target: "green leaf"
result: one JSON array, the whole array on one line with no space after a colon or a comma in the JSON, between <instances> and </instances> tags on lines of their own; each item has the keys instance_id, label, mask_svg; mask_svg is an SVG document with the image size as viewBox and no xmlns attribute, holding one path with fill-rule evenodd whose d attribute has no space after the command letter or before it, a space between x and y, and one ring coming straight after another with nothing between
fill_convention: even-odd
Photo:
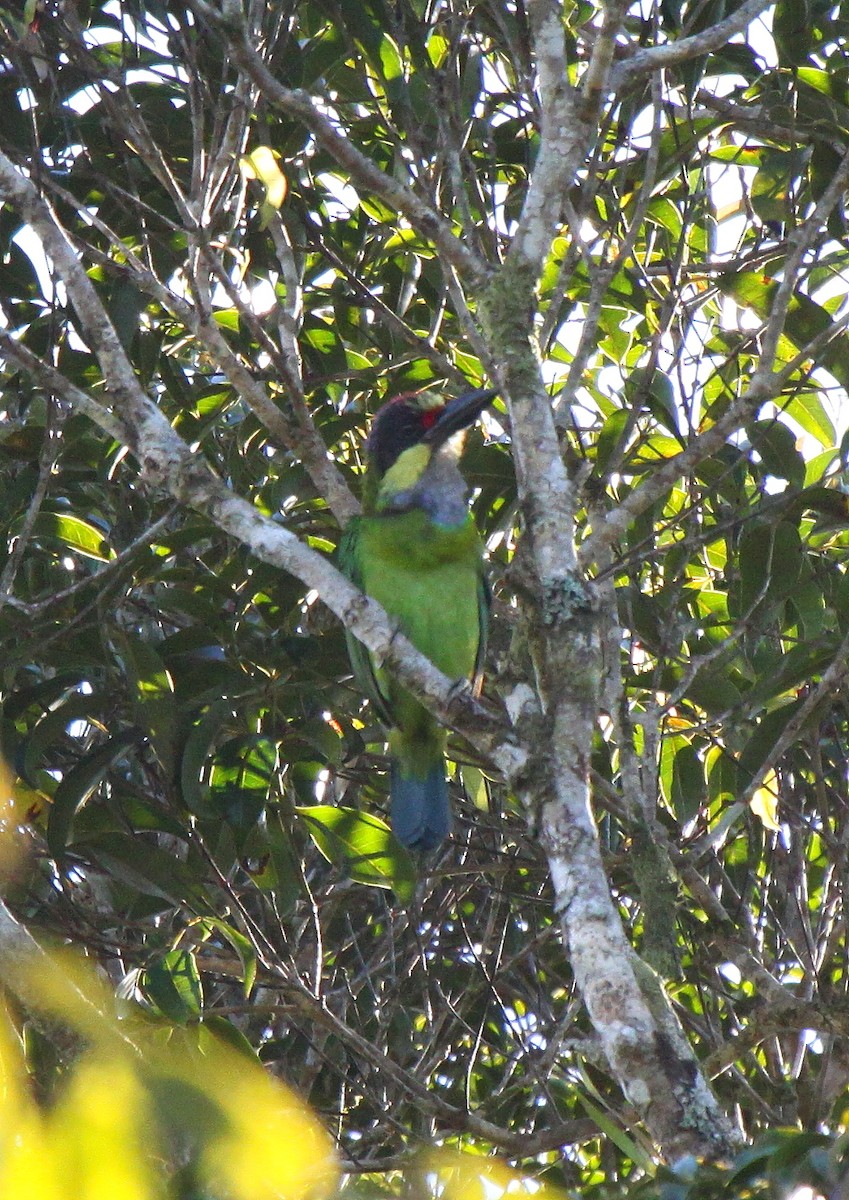
<instances>
[{"instance_id":1,"label":"green leaf","mask_svg":"<svg viewBox=\"0 0 849 1200\"><path fill-rule=\"evenodd\" d=\"M742 693L730 671L728 661L722 660L699 671L687 690L686 696L711 716L718 717L735 709L741 703ZM723 637L727 631L727 626L721 626L720 631Z\"/></svg>"},{"instance_id":2,"label":"green leaf","mask_svg":"<svg viewBox=\"0 0 849 1200\"><path fill-rule=\"evenodd\" d=\"M830 618L826 606L821 582L812 580L793 589L790 599L790 603L801 624L803 637L808 644L804 647L806 651L818 641L826 631Z\"/></svg>"},{"instance_id":3,"label":"green leaf","mask_svg":"<svg viewBox=\"0 0 849 1200\"><path fill-rule=\"evenodd\" d=\"M726 162L741 166L757 167L761 165L764 147L760 146L741 146L735 144L715 147L710 150L708 157L715 161Z\"/></svg>"},{"instance_id":4,"label":"green leaf","mask_svg":"<svg viewBox=\"0 0 849 1200\"><path fill-rule=\"evenodd\" d=\"M35 684L21 687L8 693L3 704L3 717L9 721L14 721L24 714L29 707L36 706L46 711L62 696L78 687L85 679L85 673L80 670L61 672L54 677L42 680Z\"/></svg>"},{"instance_id":5,"label":"green leaf","mask_svg":"<svg viewBox=\"0 0 849 1200\"><path fill-rule=\"evenodd\" d=\"M603 1134L627 1156L628 1160L637 1164L650 1176L654 1174L654 1166L650 1156L638 1143L628 1136L615 1119L590 1100L580 1089L576 1094L576 1098Z\"/></svg>"},{"instance_id":6,"label":"green leaf","mask_svg":"<svg viewBox=\"0 0 849 1200\"><path fill-rule=\"evenodd\" d=\"M796 713L805 698L799 698L768 713L762 718L748 741L739 761L741 781L744 787L755 777L783 731L787 723Z\"/></svg>"},{"instance_id":7,"label":"green leaf","mask_svg":"<svg viewBox=\"0 0 849 1200\"><path fill-rule=\"evenodd\" d=\"M821 446L831 449L836 446L836 434L833 423L825 410L819 392L810 391L800 393L793 397L789 403L783 405L783 411L801 426L804 431L818 440Z\"/></svg>"},{"instance_id":8,"label":"green leaf","mask_svg":"<svg viewBox=\"0 0 849 1200\"><path fill-rule=\"evenodd\" d=\"M227 720L233 714L233 703L228 700L219 700L211 705L200 719L192 728L186 740L180 764L180 782L182 799L189 811L199 816L209 815L209 785L201 782L207 763L212 757L212 748Z\"/></svg>"},{"instance_id":9,"label":"green leaf","mask_svg":"<svg viewBox=\"0 0 849 1200\"><path fill-rule=\"evenodd\" d=\"M392 889L402 903L409 904L414 896L415 872L411 856L396 840L386 824L376 817L350 808L321 805L297 807L296 812L306 822L309 833L318 848L328 861L345 870L353 880L367 885Z\"/></svg>"},{"instance_id":10,"label":"green leaf","mask_svg":"<svg viewBox=\"0 0 849 1200\"><path fill-rule=\"evenodd\" d=\"M777 818L779 794L779 785L775 770L771 769L766 773L763 783L753 794L750 801L751 812L756 816L767 831L772 832L780 832L780 826Z\"/></svg>"},{"instance_id":11,"label":"green leaf","mask_svg":"<svg viewBox=\"0 0 849 1200\"><path fill-rule=\"evenodd\" d=\"M624 409L620 409L611 414L605 421L596 443L596 470L600 473L605 471L613 453L619 444L630 418L628 411Z\"/></svg>"},{"instance_id":12,"label":"green leaf","mask_svg":"<svg viewBox=\"0 0 849 1200\"><path fill-rule=\"evenodd\" d=\"M775 150L765 150L761 156L761 163L751 187L750 198L754 211L763 222L786 222L791 215L790 194L793 160L790 152Z\"/></svg>"},{"instance_id":13,"label":"green leaf","mask_svg":"<svg viewBox=\"0 0 849 1200\"><path fill-rule=\"evenodd\" d=\"M797 351L803 351L812 340L831 329L834 324L827 310L802 292L796 291L791 298L787 312L784 333ZM725 274L718 279L718 286L723 293L732 297L742 306L749 308L765 321L769 317L779 284L772 276L745 272ZM844 332L833 337L817 355L816 361L826 368L844 388L849 388L849 338Z\"/></svg>"},{"instance_id":14,"label":"green leaf","mask_svg":"<svg viewBox=\"0 0 849 1200\"><path fill-rule=\"evenodd\" d=\"M99 693L81 693L75 691L63 701L57 704L38 721L24 739L18 757L22 776L26 779L33 781L47 750L67 737L67 730L76 721L97 724L97 715L102 709L107 697Z\"/></svg>"},{"instance_id":15,"label":"green leaf","mask_svg":"<svg viewBox=\"0 0 849 1200\"><path fill-rule=\"evenodd\" d=\"M403 63L397 46L394 40L387 34L381 39L379 47L379 58L384 78L387 82L400 77L403 73Z\"/></svg>"},{"instance_id":16,"label":"green leaf","mask_svg":"<svg viewBox=\"0 0 849 1200\"><path fill-rule=\"evenodd\" d=\"M766 470L773 475L786 480L799 488L804 486L806 469L805 462L801 454L796 448L796 438L792 431L780 421L776 419L754 422L747 427L747 433L754 448L758 453Z\"/></svg>"},{"instance_id":17,"label":"green leaf","mask_svg":"<svg viewBox=\"0 0 849 1200\"><path fill-rule=\"evenodd\" d=\"M39 538L48 538L57 541L60 553L78 554L102 562L108 562L116 557L103 531L94 524L80 517L65 513L51 512L42 510L36 517L33 526L33 536ZM16 532L16 526L12 526L12 533Z\"/></svg>"},{"instance_id":18,"label":"green leaf","mask_svg":"<svg viewBox=\"0 0 849 1200\"><path fill-rule=\"evenodd\" d=\"M116 880L128 888L147 896L159 898L173 905L189 904L194 908L208 908L201 879L187 862L182 861L174 852L159 847L150 838L137 831L132 835L121 833L101 833L73 842L70 847L76 854L94 861Z\"/></svg>"},{"instance_id":19,"label":"green leaf","mask_svg":"<svg viewBox=\"0 0 849 1200\"><path fill-rule=\"evenodd\" d=\"M802 494L811 499L807 506L816 511L826 511L832 514L839 513L845 520L846 510L845 502L841 503L836 489L817 486L825 478L836 459L837 449L831 449L807 459L805 478L806 487ZM817 506L824 503L824 509ZM823 501L824 494L828 497Z\"/></svg>"},{"instance_id":20,"label":"green leaf","mask_svg":"<svg viewBox=\"0 0 849 1200\"><path fill-rule=\"evenodd\" d=\"M695 748L689 743L685 743L675 755L673 771L672 792L673 811L680 822L685 823L695 816L704 802L706 791L704 767Z\"/></svg>"},{"instance_id":21,"label":"green leaf","mask_svg":"<svg viewBox=\"0 0 849 1200\"><path fill-rule=\"evenodd\" d=\"M305 759L314 759L317 752L327 763L340 765L344 748L344 742L339 732L323 719L307 719L290 725L281 738L279 744L281 758L290 762Z\"/></svg>"},{"instance_id":22,"label":"green leaf","mask_svg":"<svg viewBox=\"0 0 849 1200\"><path fill-rule=\"evenodd\" d=\"M226 820L240 846L245 834L258 822L272 789L274 776L278 765L277 743L268 738L250 736L230 740L220 747L214 759L210 773L208 800L209 812Z\"/></svg>"},{"instance_id":23,"label":"green leaf","mask_svg":"<svg viewBox=\"0 0 849 1200\"><path fill-rule=\"evenodd\" d=\"M847 80L845 71L827 71L819 68L809 67L800 67L797 73L798 79L804 84L823 95L832 98L842 105L846 105L849 100L849 89L847 89ZM785 1L788 9L794 0ZM804 4L808 0L801 0Z\"/></svg>"},{"instance_id":24,"label":"green leaf","mask_svg":"<svg viewBox=\"0 0 849 1200\"><path fill-rule=\"evenodd\" d=\"M802 546L796 526L784 520L774 526L762 521L754 521L747 524L739 539L739 562L741 579L740 600L742 613L747 613L755 602L773 601L787 594L794 586L801 570Z\"/></svg>"},{"instance_id":25,"label":"green leaf","mask_svg":"<svg viewBox=\"0 0 849 1200\"><path fill-rule=\"evenodd\" d=\"M462 764L460 770L464 790L477 809L485 812L489 810L489 793L486 778L480 769L469 764Z\"/></svg>"},{"instance_id":26,"label":"green leaf","mask_svg":"<svg viewBox=\"0 0 849 1200\"><path fill-rule=\"evenodd\" d=\"M134 688L136 718L149 735L151 747L168 778L173 776L176 764L176 736L177 714L173 682L158 653L148 642L129 634L116 634L125 662L129 678Z\"/></svg>"},{"instance_id":27,"label":"green leaf","mask_svg":"<svg viewBox=\"0 0 849 1200\"><path fill-rule=\"evenodd\" d=\"M774 41L779 52L779 61L784 65L799 65L806 60L813 46L810 0L778 0L773 15L772 29Z\"/></svg>"},{"instance_id":28,"label":"green leaf","mask_svg":"<svg viewBox=\"0 0 849 1200\"><path fill-rule=\"evenodd\" d=\"M678 436L677 407L674 390L671 380L662 371L638 367L633 370L625 381L625 396L631 406L639 399L644 407L648 409L659 423L674 435Z\"/></svg>"},{"instance_id":29,"label":"green leaf","mask_svg":"<svg viewBox=\"0 0 849 1200\"><path fill-rule=\"evenodd\" d=\"M107 310L122 346L127 350L131 348L140 326L140 317L145 310L149 301L147 296L128 280L122 280L113 287L108 301Z\"/></svg>"},{"instance_id":30,"label":"green leaf","mask_svg":"<svg viewBox=\"0 0 849 1200\"><path fill-rule=\"evenodd\" d=\"M711 749L706 756L708 794L712 807L718 806L725 807L734 802L740 788L737 763L724 747L719 746Z\"/></svg>"},{"instance_id":31,"label":"green leaf","mask_svg":"<svg viewBox=\"0 0 849 1200\"><path fill-rule=\"evenodd\" d=\"M215 322L220 326L234 333L238 333L240 326L239 310L235 308L229 308L227 309L215 309L212 315Z\"/></svg>"},{"instance_id":32,"label":"green leaf","mask_svg":"<svg viewBox=\"0 0 849 1200\"><path fill-rule=\"evenodd\" d=\"M218 932L228 941L238 955L243 969L243 983L245 997L249 997L255 983L257 968L257 959L255 950L249 939L238 930L226 922L217 918L205 918L200 922L201 926Z\"/></svg>"},{"instance_id":33,"label":"green leaf","mask_svg":"<svg viewBox=\"0 0 849 1200\"><path fill-rule=\"evenodd\" d=\"M247 1037L229 1020L224 1016L214 1013L207 1013L204 1017L198 1031L199 1037L199 1048L203 1051L205 1047L204 1035L210 1032L217 1040L222 1041L256 1065L259 1057Z\"/></svg>"},{"instance_id":34,"label":"green leaf","mask_svg":"<svg viewBox=\"0 0 849 1200\"><path fill-rule=\"evenodd\" d=\"M55 791L47 827L47 841L53 857L63 857L76 812L89 798L105 777L111 768L125 756L128 748L138 743L138 734L133 730L110 738L102 745L65 774Z\"/></svg>"},{"instance_id":35,"label":"green leaf","mask_svg":"<svg viewBox=\"0 0 849 1200\"><path fill-rule=\"evenodd\" d=\"M203 990L194 954L189 951L179 949L168 952L143 972L141 979L142 989L148 999L166 1017L178 1024L184 1025L190 1021L200 1019L203 1009Z\"/></svg>"}]
</instances>

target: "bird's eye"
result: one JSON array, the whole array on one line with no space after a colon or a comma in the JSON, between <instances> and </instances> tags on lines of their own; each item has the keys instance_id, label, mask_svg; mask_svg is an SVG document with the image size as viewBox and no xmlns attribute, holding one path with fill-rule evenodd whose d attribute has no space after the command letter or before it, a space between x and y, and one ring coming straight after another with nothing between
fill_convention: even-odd
<instances>
[{"instance_id":1,"label":"bird's eye","mask_svg":"<svg viewBox=\"0 0 849 1200\"><path fill-rule=\"evenodd\" d=\"M424 427L427 431L435 425L443 409L442 407L425 410L422 414L421 422Z\"/></svg>"}]
</instances>

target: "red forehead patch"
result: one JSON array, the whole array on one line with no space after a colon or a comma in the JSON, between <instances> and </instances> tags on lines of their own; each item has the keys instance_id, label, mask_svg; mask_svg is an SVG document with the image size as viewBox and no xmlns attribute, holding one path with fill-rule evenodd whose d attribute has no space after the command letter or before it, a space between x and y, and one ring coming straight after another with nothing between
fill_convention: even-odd
<instances>
[{"instance_id":1,"label":"red forehead patch","mask_svg":"<svg viewBox=\"0 0 849 1200\"><path fill-rule=\"evenodd\" d=\"M384 410L400 405L405 406L414 414L423 428L427 430L433 427L446 406L442 404L432 408L421 408L417 402L418 392L407 392L395 396L384 405Z\"/></svg>"}]
</instances>

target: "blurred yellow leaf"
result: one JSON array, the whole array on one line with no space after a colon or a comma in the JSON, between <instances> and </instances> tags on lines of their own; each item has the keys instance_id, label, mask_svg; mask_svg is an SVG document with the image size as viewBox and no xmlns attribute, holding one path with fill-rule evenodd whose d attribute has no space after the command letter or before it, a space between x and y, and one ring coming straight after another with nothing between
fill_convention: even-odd
<instances>
[{"instance_id":1,"label":"blurred yellow leaf","mask_svg":"<svg viewBox=\"0 0 849 1200\"><path fill-rule=\"evenodd\" d=\"M67 1192L62 1185L59 1164L43 1122L37 1113L30 1108L19 1112L13 1124L8 1120L9 1113L4 1113L0 1121L0 1137L3 1149L0 1158L0 1194L4 1200L66 1200Z\"/></svg>"},{"instance_id":2,"label":"blurred yellow leaf","mask_svg":"<svg viewBox=\"0 0 849 1200\"><path fill-rule=\"evenodd\" d=\"M28 849L28 842L25 827L32 809L45 798L16 779L2 758L0 758L0 882L4 883L14 876L15 870Z\"/></svg>"},{"instance_id":3,"label":"blurred yellow leaf","mask_svg":"<svg viewBox=\"0 0 849 1200\"><path fill-rule=\"evenodd\" d=\"M58 1172L41 1116L29 1092L23 1061L22 1048L3 1012L0 1016L0 1195L6 1200L58 1200L61 1196Z\"/></svg>"},{"instance_id":4,"label":"blurred yellow leaf","mask_svg":"<svg viewBox=\"0 0 849 1200\"><path fill-rule=\"evenodd\" d=\"M223 1182L226 1192L236 1200L305 1200L326 1196L335 1190L338 1178L332 1142L316 1118L298 1098L258 1067L252 1067L243 1057L222 1046L204 1058L201 1070L192 1076L217 1103L229 1120L229 1130L210 1141L202 1158L208 1180Z\"/></svg>"},{"instance_id":5,"label":"blurred yellow leaf","mask_svg":"<svg viewBox=\"0 0 849 1200\"><path fill-rule=\"evenodd\" d=\"M38 1007L70 1026L93 1044L109 1048L126 1044L125 1036L111 1016L114 1002L111 992L86 963L71 953L49 955L45 951L37 957L21 960L19 971L26 981L28 992L38 999Z\"/></svg>"},{"instance_id":6,"label":"blurred yellow leaf","mask_svg":"<svg viewBox=\"0 0 849 1200\"><path fill-rule=\"evenodd\" d=\"M167 1193L168 1174L175 1148L212 1194L234 1200L325 1200L335 1193L339 1178L332 1141L308 1107L262 1068L212 1035L199 1038L197 1026L180 1029L115 1020L111 993L85 964L74 958L52 957L34 948L31 965L22 960L27 990L39 1010L84 1035L90 1049L67 1071L57 1106L43 1115L34 1098L19 1037L0 1009L0 1200L161 1200Z\"/></svg>"},{"instance_id":7,"label":"blurred yellow leaf","mask_svg":"<svg viewBox=\"0 0 849 1200\"><path fill-rule=\"evenodd\" d=\"M60 1103L48 1118L47 1131L51 1153L61 1166L63 1178L73 1181L73 1200L151 1200L154 1195L152 1163L143 1140L147 1099L133 1063L124 1056L105 1058L95 1053L78 1065ZM41 1193L31 1191L29 1195L41 1199Z\"/></svg>"}]
</instances>

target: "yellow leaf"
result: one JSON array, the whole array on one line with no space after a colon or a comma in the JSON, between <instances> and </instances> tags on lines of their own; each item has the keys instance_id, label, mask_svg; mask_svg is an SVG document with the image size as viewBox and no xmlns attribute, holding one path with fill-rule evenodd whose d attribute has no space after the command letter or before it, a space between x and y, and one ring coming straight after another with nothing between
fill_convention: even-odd
<instances>
[{"instance_id":1,"label":"yellow leaf","mask_svg":"<svg viewBox=\"0 0 849 1200\"><path fill-rule=\"evenodd\" d=\"M753 813L761 822L766 829L777 832L781 829L777 819L778 795L779 790L776 772L771 769L766 775L762 784L754 793L750 802L750 806Z\"/></svg>"},{"instance_id":2,"label":"yellow leaf","mask_svg":"<svg viewBox=\"0 0 849 1200\"><path fill-rule=\"evenodd\" d=\"M31 818L37 815L43 802L49 803L49 798L31 789L12 775L0 758L0 884L5 885L9 879L14 878L15 871L26 855L29 843L24 827Z\"/></svg>"},{"instance_id":3,"label":"yellow leaf","mask_svg":"<svg viewBox=\"0 0 849 1200\"><path fill-rule=\"evenodd\" d=\"M152 1163L146 1152L146 1097L135 1070L135 1065L122 1056L105 1057L94 1053L77 1067L70 1085L48 1121L48 1142L55 1157L62 1167L63 1178L73 1180L74 1200L151 1200L155 1193Z\"/></svg>"},{"instance_id":4,"label":"yellow leaf","mask_svg":"<svg viewBox=\"0 0 849 1200\"><path fill-rule=\"evenodd\" d=\"M62 1195L58 1165L40 1115L32 1099L25 1071L21 1045L3 1012L0 1016L0 1152L0 1195L5 1200L59 1200Z\"/></svg>"},{"instance_id":5,"label":"yellow leaf","mask_svg":"<svg viewBox=\"0 0 849 1200\"><path fill-rule=\"evenodd\" d=\"M687 730L691 729L693 724L692 719L688 718L684 718L673 714L666 717L666 724L669 729L676 730Z\"/></svg>"},{"instance_id":6,"label":"yellow leaf","mask_svg":"<svg viewBox=\"0 0 849 1200\"><path fill-rule=\"evenodd\" d=\"M485 777L479 769L467 764L460 767L463 785L469 797L473 802L476 808L483 811L489 811L489 796Z\"/></svg>"},{"instance_id":7,"label":"yellow leaf","mask_svg":"<svg viewBox=\"0 0 849 1200\"><path fill-rule=\"evenodd\" d=\"M212 1037L195 1046L189 1038L144 1039L144 1047L129 1046L112 1017L103 985L76 960L44 958L44 962L27 972L28 987L41 1007L85 1034L91 1048L67 1075L58 1103L44 1116L31 1096L20 1041L0 1008L0 1200L153 1200L164 1195L161 1175L171 1149L159 1145L159 1122L166 1118L184 1141L195 1166L214 1192L235 1200L326 1200L337 1192L338 1172L332 1142L319 1121L301 1101L256 1065Z\"/></svg>"},{"instance_id":8,"label":"yellow leaf","mask_svg":"<svg viewBox=\"0 0 849 1200\"><path fill-rule=\"evenodd\" d=\"M39 1008L59 1019L106 1052L123 1050L127 1044L125 1035L110 1015L113 1010L113 997L106 984L90 970L90 965L72 952L59 952L22 957L18 970L30 993L38 996Z\"/></svg>"},{"instance_id":9,"label":"yellow leaf","mask_svg":"<svg viewBox=\"0 0 849 1200\"><path fill-rule=\"evenodd\" d=\"M59 1163L49 1137L46 1133L42 1121L34 1111L28 1111L20 1115L11 1129L5 1120L0 1121L4 1150L0 1167L0 1195L6 1200L61 1200L67 1196Z\"/></svg>"},{"instance_id":10,"label":"yellow leaf","mask_svg":"<svg viewBox=\"0 0 849 1200\"><path fill-rule=\"evenodd\" d=\"M259 146L249 155L240 158L240 170L245 178L254 179L261 183L265 191L265 197L260 206L260 229L266 229L273 215L282 205L288 190L287 181L278 164L280 154L267 146Z\"/></svg>"},{"instance_id":11,"label":"yellow leaf","mask_svg":"<svg viewBox=\"0 0 849 1200\"><path fill-rule=\"evenodd\" d=\"M191 1062L190 1081L216 1103L226 1120L218 1135L203 1148L203 1167L206 1178L219 1184L233 1200L319 1200L335 1192L339 1177L331 1140L313 1113L292 1093L257 1066L253 1066L224 1045L208 1048L202 1059Z\"/></svg>"}]
</instances>

